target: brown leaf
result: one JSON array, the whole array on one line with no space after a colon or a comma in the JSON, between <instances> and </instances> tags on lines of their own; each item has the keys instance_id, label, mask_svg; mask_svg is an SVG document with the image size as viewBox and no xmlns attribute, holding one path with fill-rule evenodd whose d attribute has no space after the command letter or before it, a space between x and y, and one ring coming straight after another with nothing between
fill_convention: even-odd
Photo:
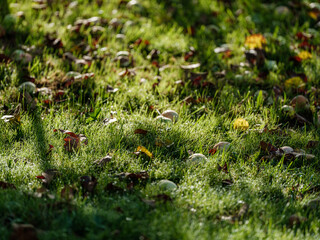
<instances>
[{"instance_id":1,"label":"brown leaf","mask_svg":"<svg viewBox=\"0 0 320 240\"><path fill-rule=\"evenodd\" d=\"M12 226L13 230L10 237L10 240L38 240L37 231L35 227L33 225L29 224L15 224L15 222Z\"/></svg>"},{"instance_id":2,"label":"brown leaf","mask_svg":"<svg viewBox=\"0 0 320 240\"><path fill-rule=\"evenodd\" d=\"M155 200L141 199L143 202L150 206L154 208L156 205L156 201Z\"/></svg>"},{"instance_id":3,"label":"brown leaf","mask_svg":"<svg viewBox=\"0 0 320 240\"><path fill-rule=\"evenodd\" d=\"M128 179L132 181L144 180L148 180L149 179L149 175L148 172L144 171L140 171L142 172L132 173L124 172L119 174L119 177L126 179Z\"/></svg>"},{"instance_id":4,"label":"brown leaf","mask_svg":"<svg viewBox=\"0 0 320 240\"><path fill-rule=\"evenodd\" d=\"M0 182L0 188L3 189L16 189L15 185L13 184L1 181Z\"/></svg>"},{"instance_id":5,"label":"brown leaf","mask_svg":"<svg viewBox=\"0 0 320 240\"><path fill-rule=\"evenodd\" d=\"M304 222L307 221L307 218L296 215L292 215L289 217L289 221L288 224L290 228L294 227L295 225L299 225Z\"/></svg>"},{"instance_id":6,"label":"brown leaf","mask_svg":"<svg viewBox=\"0 0 320 240\"><path fill-rule=\"evenodd\" d=\"M113 183L111 182L110 184L109 182L105 188L105 191L108 192L122 192L125 190L117 186Z\"/></svg>"},{"instance_id":7,"label":"brown leaf","mask_svg":"<svg viewBox=\"0 0 320 240\"><path fill-rule=\"evenodd\" d=\"M50 169L46 170L46 171L42 173L42 175L36 177L36 178L41 179L43 183L48 185L48 184L52 183L51 182L54 178L54 177L58 175L59 173L57 169Z\"/></svg>"},{"instance_id":8,"label":"brown leaf","mask_svg":"<svg viewBox=\"0 0 320 240\"><path fill-rule=\"evenodd\" d=\"M244 203L239 210L240 211L236 214L228 216L221 216L221 220L225 221L229 221L230 223L234 223L243 219L247 213L249 208L249 205L246 203Z\"/></svg>"},{"instance_id":9,"label":"brown leaf","mask_svg":"<svg viewBox=\"0 0 320 240\"><path fill-rule=\"evenodd\" d=\"M226 162L222 167L218 164L217 163L217 168L219 172L222 171L224 171L227 175L229 173L228 168L228 166Z\"/></svg>"},{"instance_id":10,"label":"brown leaf","mask_svg":"<svg viewBox=\"0 0 320 240\"><path fill-rule=\"evenodd\" d=\"M70 131L66 130L58 129L54 129L54 132L57 132L58 130L63 133L68 135L70 135L65 138L64 139L65 143L64 146L66 151L71 152L74 150L78 150L80 148L80 144L83 142L86 146L88 142L88 141L87 137L85 135L81 134L76 134Z\"/></svg>"},{"instance_id":11,"label":"brown leaf","mask_svg":"<svg viewBox=\"0 0 320 240\"><path fill-rule=\"evenodd\" d=\"M306 147L309 148L314 148L318 146L319 145L319 141L310 141L308 142Z\"/></svg>"},{"instance_id":12,"label":"brown leaf","mask_svg":"<svg viewBox=\"0 0 320 240\"><path fill-rule=\"evenodd\" d=\"M143 129L135 129L134 133L136 134L140 134L145 135L149 132L148 131Z\"/></svg>"},{"instance_id":13,"label":"brown leaf","mask_svg":"<svg viewBox=\"0 0 320 240\"><path fill-rule=\"evenodd\" d=\"M80 178L80 182L82 187L86 193L93 193L95 188L97 184L97 179L93 176L89 177L91 176L83 176Z\"/></svg>"},{"instance_id":14,"label":"brown leaf","mask_svg":"<svg viewBox=\"0 0 320 240\"><path fill-rule=\"evenodd\" d=\"M76 192L76 189L72 186L66 185L66 187L65 185L63 189L62 189L60 194L61 198L63 198L67 200L69 200L73 199Z\"/></svg>"},{"instance_id":15,"label":"brown leaf","mask_svg":"<svg viewBox=\"0 0 320 240\"><path fill-rule=\"evenodd\" d=\"M264 151L269 152L273 153L271 152L275 152L279 149L275 147L271 144L269 143L264 142L266 141L261 141L260 144L260 148Z\"/></svg>"},{"instance_id":16,"label":"brown leaf","mask_svg":"<svg viewBox=\"0 0 320 240\"><path fill-rule=\"evenodd\" d=\"M169 195L165 194L159 194L152 197L154 198L158 201L161 201L165 203L168 202L172 202L172 199Z\"/></svg>"},{"instance_id":17,"label":"brown leaf","mask_svg":"<svg viewBox=\"0 0 320 240\"><path fill-rule=\"evenodd\" d=\"M103 167L112 160L112 156L110 156L109 154L101 159L95 161L93 162L101 167Z\"/></svg>"}]
</instances>

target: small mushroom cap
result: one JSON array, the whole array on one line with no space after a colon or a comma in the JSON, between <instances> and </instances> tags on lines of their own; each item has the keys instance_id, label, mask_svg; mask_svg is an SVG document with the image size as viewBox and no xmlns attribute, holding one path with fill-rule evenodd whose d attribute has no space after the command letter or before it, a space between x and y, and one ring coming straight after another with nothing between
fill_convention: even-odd
<instances>
[{"instance_id":1,"label":"small mushroom cap","mask_svg":"<svg viewBox=\"0 0 320 240\"><path fill-rule=\"evenodd\" d=\"M309 100L305 97L301 95L299 95L295 97L291 100L290 105L296 109L296 111L299 110L305 110L309 109L310 105L309 104Z\"/></svg>"},{"instance_id":2,"label":"small mushroom cap","mask_svg":"<svg viewBox=\"0 0 320 240\"><path fill-rule=\"evenodd\" d=\"M161 190L170 191L172 191L176 189L177 187L177 185L173 182L169 180L162 180L160 181L159 181L158 185Z\"/></svg>"},{"instance_id":3,"label":"small mushroom cap","mask_svg":"<svg viewBox=\"0 0 320 240\"><path fill-rule=\"evenodd\" d=\"M198 153L194 153L196 154L192 154L188 159L188 162L195 163L206 162L208 160L207 157L206 157L202 154Z\"/></svg>"},{"instance_id":4,"label":"small mushroom cap","mask_svg":"<svg viewBox=\"0 0 320 240\"><path fill-rule=\"evenodd\" d=\"M230 147L230 143L228 142L220 142L216 144L215 144L213 148L217 150L217 151L222 150L226 150Z\"/></svg>"},{"instance_id":5,"label":"small mushroom cap","mask_svg":"<svg viewBox=\"0 0 320 240\"><path fill-rule=\"evenodd\" d=\"M22 92L28 92L30 94L34 94L36 90L36 85L33 83L29 81L22 83L19 87L19 91Z\"/></svg>"},{"instance_id":6,"label":"small mushroom cap","mask_svg":"<svg viewBox=\"0 0 320 240\"><path fill-rule=\"evenodd\" d=\"M162 115L163 116L167 118L169 118L173 121L178 121L179 116L178 113L172 110L167 110L163 112Z\"/></svg>"},{"instance_id":7,"label":"small mushroom cap","mask_svg":"<svg viewBox=\"0 0 320 240\"><path fill-rule=\"evenodd\" d=\"M172 123L172 120L169 118L165 117L161 115L157 116L155 119L158 121L165 123Z\"/></svg>"}]
</instances>

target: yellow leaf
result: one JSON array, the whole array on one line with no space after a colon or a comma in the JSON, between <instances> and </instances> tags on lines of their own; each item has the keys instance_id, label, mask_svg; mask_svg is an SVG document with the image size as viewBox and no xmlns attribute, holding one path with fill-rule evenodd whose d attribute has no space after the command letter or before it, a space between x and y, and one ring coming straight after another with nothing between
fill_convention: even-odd
<instances>
[{"instance_id":1,"label":"yellow leaf","mask_svg":"<svg viewBox=\"0 0 320 240\"><path fill-rule=\"evenodd\" d=\"M246 130L249 128L249 124L246 120L242 118L239 118L235 120L234 125L234 129L245 131Z\"/></svg>"},{"instance_id":2,"label":"yellow leaf","mask_svg":"<svg viewBox=\"0 0 320 240\"><path fill-rule=\"evenodd\" d=\"M310 59L312 58L312 54L310 52L306 51L301 51L297 56L303 60Z\"/></svg>"},{"instance_id":3,"label":"yellow leaf","mask_svg":"<svg viewBox=\"0 0 320 240\"><path fill-rule=\"evenodd\" d=\"M293 77L291 78L286 80L284 84L286 86L284 87L288 89L295 88L304 87L305 83L303 81L300 77Z\"/></svg>"},{"instance_id":4,"label":"yellow leaf","mask_svg":"<svg viewBox=\"0 0 320 240\"><path fill-rule=\"evenodd\" d=\"M263 45L267 43L265 37L261 34L255 34L248 36L245 41L245 46L246 46L251 49L259 48L263 48Z\"/></svg>"},{"instance_id":5,"label":"yellow leaf","mask_svg":"<svg viewBox=\"0 0 320 240\"><path fill-rule=\"evenodd\" d=\"M142 146L138 146L137 150L135 151L139 152L140 151L144 153L151 158L153 157L152 153L146 149L146 148Z\"/></svg>"},{"instance_id":6,"label":"yellow leaf","mask_svg":"<svg viewBox=\"0 0 320 240\"><path fill-rule=\"evenodd\" d=\"M317 20L319 15L319 12L317 11L310 11L308 14L309 16L315 20Z\"/></svg>"}]
</instances>

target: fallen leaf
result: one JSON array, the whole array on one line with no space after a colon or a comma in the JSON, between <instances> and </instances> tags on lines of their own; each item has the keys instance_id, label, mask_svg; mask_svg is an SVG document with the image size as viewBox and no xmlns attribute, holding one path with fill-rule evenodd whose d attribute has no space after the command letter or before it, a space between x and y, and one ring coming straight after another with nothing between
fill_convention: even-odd
<instances>
[{"instance_id":1,"label":"fallen leaf","mask_svg":"<svg viewBox=\"0 0 320 240\"><path fill-rule=\"evenodd\" d=\"M40 176L36 176L36 178L41 179L43 183L48 185L48 184L52 183L51 182L54 178L55 177L59 174L58 170L54 169L49 169L45 171Z\"/></svg>"},{"instance_id":2,"label":"fallen leaf","mask_svg":"<svg viewBox=\"0 0 320 240\"><path fill-rule=\"evenodd\" d=\"M224 171L227 175L229 173L228 168L228 166L226 162L222 167L218 164L217 163L217 168L219 172L223 170L223 173Z\"/></svg>"},{"instance_id":3,"label":"fallen leaf","mask_svg":"<svg viewBox=\"0 0 320 240\"><path fill-rule=\"evenodd\" d=\"M247 213L249 208L249 205L245 203L244 203L239 210L237 214L228 216L223 216L222 215L221 220L231 222L229 223L234 223L243 219Z\"/></svg>"},{"instance_id":4,"label":"fallen leaf","mask_svg":"<svg viewBox=\"0 0 320 240\"><path fill-rule=\"evenodd\" d=\"M261 141L260 143L260 147L263 151L270 152L275 152L279 149L275 147L271 144L269 143L264 142L266 141Z\"/></svg>"},{"instance_id":5,"label":"fallen leaf","mask_svg":"<svg viewBox=\"0 0 320 240\"><path fill-rule=\"evenodd\" d=\"M74 150L78 150L80 148L81 144L82 143L86 145L88 144L88 140L86 136L82 134L76 134L68 130L56 129L52 130L55 132L59 131L63 133L69 135L65 138L64 139L65 143L64 146L66 151L71 152Z\"/></svg>"},{"instance_id":6,"label":"fallen leaf","mask_svg":"<svg viewBox=\"0 0 320 240\"><path fill-rule=\"evenodd\" d=\"M142 146L138 146L136 152L143 152L144 153L151 158L153 157L153 154L144 147Z\"/></svg>"},{"instance_id":7,"label":"fallen leaf","mask_svg":"<svg viewBox=\"0 0 320 240\"><path fill-rule=\"evenodd\" d=\"M145 135L149 132L148 131L143 129L135 129L134 133L136 134L140 134Z\"/></svg>"},{"instance_id":8,"label":"fallen leaf","mask_svg":"<svg viewBox=\"0 0 320 240\"><path fill-rule=\"evenodd\" d=\"M267 42L265 38L262 34L254 34L247 37L246 36L245 44L249 49L253 49L257 48L259 49L263 48L263 47Z\"/></svg>"},{"instance_id":9,"label":"fallen leaf","mask_svg":"<svg viewBox=\"0 0 320 240\"><path fill-rule=\"evenodd\" d=\"M236 119L233 126L234 126L234 129L244 131L248 129L249 128L249 124L246 120L242 118L237 118L239 119Z\"/></svg>"},{"instance_id":10,"label":"fallen leaf","mask_svg":"<svg viewBox=\"0 0 320 240\"><path fill-rule=\"evenodd\" d=\"M101 159L95 161L93 162L101 167L103 167L112 160L112 156L110 156L109 154Z\"/></svg>"},{"instance_id":11,"label":"fallen leaf","mask_svg":"<svg viewBox=\"0 0 320 240\"><path fill-rule=\"evenodd\" d=\"M16 189L15 185L13 184L1 181L0 182L0 188L3 189Z\"/></svg>"},{"instance_id":12,"label":"fallen leaf","mask_svg":"<svg viewBox=\"0 0 320 240\"><path fill-rule=\"evenodd\" d=\"M148 180L149 179L149 175L148 172L144 171L140 171L142 172L132 173L124 172L119 174L118 176L124 179L128 179L132 181L144 180Z\"/></svg>"},{"instance_id":13,"label":"fallen leaf","mask_svg":"<svg viewBox=\"0 0 320 240\"><path fill-rule=\"evenodd\" d=\"M289 221L288 224L290 228L294 227L295 225L299 225L304 222L307 221L307 218L296 215L292 215L289 217Z\"/></svg>"},{"instance_id":14,"label":"fallen leaf","mask_svg":"<svg viewBox=\"0 0 320 240\"><path fill-rule=\"evenodd\" d=\"M111 182L110 184L109 182L105 188L105 191L110 192L114 192L112 193L117 192L122 192L125 190L117 186L113 183Z\"/></svg>"},{"instance_id":15,"label":"fallen leaf","mask_svg":"<svg viewBox=\"0 0 320 240\"><path fill-rule=\"evenodd\" d=\"M309 148L314 148L318 146L319 145L319 141L310 141L308 142L306 147Z\"/></svg>"},{"instance_id":16,"label":"fallen leaf","mask_svg":"<svg viewBox=\"0 0 320 240\"><path fill-rule=\"evenodd\" d=\"M68 200L69 200L73 199L76 192L76 189L72 186L66 185L66 187L65 185L63 189L62 189L60 194L61 198Z\"/></svg>"},{"instance_id":17,"label":"fallen leaf","mask_svg":"<svg viewBox=\"0 0 320 240\"><path fill-rule=\"evenodd\" d=\"M95 188L97 184L97 179L93 176L82 176L80 179L80 183L82 187L83 188L85 193L93 193Z\"/></svg>"},{"instance_id":18,"label":"fallen leaf","mask_svg":"<svg viewBox=\"0 0 320 240\"><path fill-rule=\"evenodd\" d=\"M12 226L13 229L10 238L10 240L38 240L37 231L35 227L33 225L29 224L18 224L14 223Z\"/></svg>"}]
</instances>

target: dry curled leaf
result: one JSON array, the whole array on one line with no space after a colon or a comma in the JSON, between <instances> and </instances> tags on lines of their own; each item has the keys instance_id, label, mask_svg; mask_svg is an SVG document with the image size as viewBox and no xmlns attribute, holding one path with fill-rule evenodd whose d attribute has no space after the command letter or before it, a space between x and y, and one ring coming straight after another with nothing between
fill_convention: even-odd
<instances>
[{"instance_id":1,"label":"dry curled leaf","mask_svg":"<svg viewBox=\"0 0 320 240\"><path fill-rule=\"evenodd\" d=\"M153 154L144 147L142 146L138 146L137 150L135 151L138 152L143 152L144 153L151 158L153 158Z\"/></svg>"},{"instance_id":2,"label":"dry curled leaf","mask_svg":"<svg viewBox=\"0 0 320 240\"><path fill-rule=\"evenodd\" d=\"M306 147L309 148L314 148L318 146L319 145L319 141L310 141L308 142Z\"/></svg>"},{"instance_id":3,"label":"dry curled leaf","mask_svg":"<svg viewBox=\"0 0 320 240\"><path fill-rule=\"evenodd\" d=\"M112 160L112 155L111 157L108 153L108 155L104 157L101 159L94 161L94 163L101 167L103 167Z\"/></svg>"},{"instance_id":4,"label":"dry curled leaf","mask_svg":"<svg viewBox=\"0 0 320 240\"><path fill-rule=\"evenodd\" d=\"M308 220L307 219L307 218L299 216L294 214L295 215L291 215L289 218L288 226L291 228L295 226L295 225L299 225Z\"/></svg>"},{"instance_id":5,"label":"dry curled leaf","mask_svg":"<svg viewBox=\"0 0 320 240\"><path fill-rule=\"evenodd\" d=\"M73 199L76 192L76 189L72 186L66 185L66 187L65 185L63 189L62 189L60 194L61 198L68 200Z\"/></svg>"},{"instance_id":6,"label":"dry curled leaf","mask_svg":"<svg viewBox=\"0 0 320 240\"><path fill-rule=\"evenodd\" d=\"M48 185L48 184L52 183L51 182L54 178L56 176L59 174L58 170L54 169L49 169L45 171L40 176L36 176L36 178L41 179L43 183Z\"/></svg>"},{"instance_id":7,"label":"dry curled leaf","mask_svg":"<svg viewBox=\"0 0 320 240\"><path fill-rule=\"evenodd\" d=\"M271 144L269 143L264 142L266 141L261 141L260 143L260 147L263 151L270 152L275 152L279 149L275 147Z\"/></svg>"},{"instance_id":8,"label":"dry curled leaf","mask_svg":"<svg viewBox=\"0 0 320 240\"><path fill-rule=\"evenodd\" d=\"M229 223L234 223L243 219L247 213L249 209L249 205L247 203L243 203L243 204L239 210L237 214L232 215L228 216L223 216L222 215L221 220L231 222Z\"/></svg>"},{"instance_id":9,"label":"dry curled leaf","mask_svg":"<svg viewBox=\"0 0 320 240\"><path fill-rule=\"evenodd\" d=\"M87 145L88 141L87 137L85 135L81 134L76 134L70 131L66 130L58 129L54 129L54 132L60 131L61 132L68 135L64 140L65 142L64 147L66 151L71 152L74 150L78 150L80 148L81 144L82 143L86 145Z\"/></svg>"},{"instance_id":10,"label":"dry curled leaf","mask_svg":"<svg viewBox=\"0 0 320 240\"><path fill-rule=\"evenodd\" d=\"M97 179L93 176L82 176L80 179L80 181L81 185L84 190L85 193L93 193L95 188L97 184Z\"/></svg>"},{"instance_id":11,"label":"dry curled leaf","mask_svg":"<svg viewBox=\"0 0 320 240\"><path fill-rule=\"evenodd\" d=\"M119 174L118 176L124 179L127 179L133 181L143 180L147 180L149 179L149 175L148 172L144 171L140 171L142 172L132 173L124 172Z\"/></svg>"},{"instance_id":12,"label":"dry curled leaf","mask_svg":"<svg viewBox=\"0 0 320 240\"><path fill-rule=\"evenodd\" d=\"M228 166L226 162L223 166L221 166L218 164L217 163L217 168L219 172L223 171L224 172L227 174L229 173L228 168Z\"/></svg>"},{"instance_id":13,"label":"dry curled leaf","mask_svg":"<svg viewBox=\"0 0 320 240\"><path fill-rule=\"evenodd\" d=\"M134 133L137 134L145 135L149 132L147 130L141 129L135 129Z\"/></svg>"},{"instance_id":14,"label":"dry curled leaf","mask_svg":"<svg viewBox=\"0 0 320 240\"><path fill-rule=\"evenodd\" d=\"M15 185L13 184L1 181L0 182L0 188L3 189L16 189Z\"/></svg>"}]
</instances>

